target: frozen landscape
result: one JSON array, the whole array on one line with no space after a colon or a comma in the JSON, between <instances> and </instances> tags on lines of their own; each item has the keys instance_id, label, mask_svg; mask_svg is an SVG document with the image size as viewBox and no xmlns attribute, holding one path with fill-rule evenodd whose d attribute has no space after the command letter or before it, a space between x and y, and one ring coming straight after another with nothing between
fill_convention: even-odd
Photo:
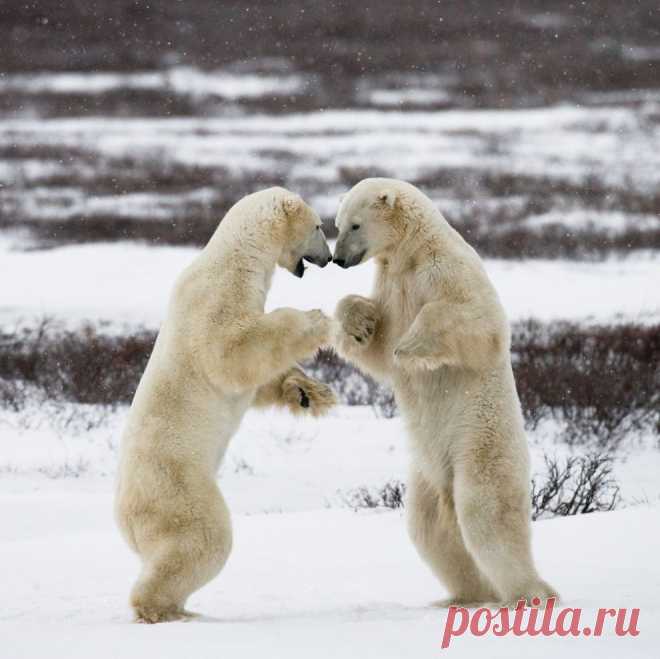
<instances>
[{"instance_id":1,"label":"frozen landscape","mask_svg":"<svg viewBox=\"0 0 660 659\"><path fill-rule=\"evenodd\" d=\"M7 9L0 36L7 45L0 57L0 479L1 645L3 657L394 657L479 656L652 657L660 645L660 371L660 65L658 9L651 3L608 3L609 13L558 1L552 11L537 3L446 3L443 12L426 0L376 15L338 1L322 17L290 0L261 9L254 3L173 3L156 15L140 3L120 2L65 9L63 2ZM298 192L319 212L330 240L340 194L367 175L408 179L426 192L481 256L513 325L513 361L528 432L533 468L534 546L540 570L561 592L564 606L582 608L582 627L593 622L598 608L640 608L639 636L620 638L606 625L603 637L455 637L447 650L440 649L447 612L432 605L447 595L406 538L405 503L408 457L405 429L390 392L326 352L304 367L337 389L341 403L324 419L295 418L278 411L248 412L217 476L233 514L235 546L225 571L188 602L201 616L188 622L153 626L132 624L127 598L138 565L114 527L112 499L120 436L131 398L166 310L169 291L179 272L197 255L230 205L247 193L277 184ZM341 296L371 291L372 263L349 269L308 267L303 280L278 271L266 306L333 309ZM50 29L85 45L60 48ZM564 474L566 481L549 503L542 498ZM247 58L245 40L256 45Z\"/></svg>"},{"instance_id":2,"label":"frozen landscape","mask_svg":"<svg viewBox=\"0 0 660 659\"><path fill-rule=\"evenodd\" d=\"M192 622L152 626L131 624L125 605L125 581L138 567L108 521L111 509L110 494L90 492L80 483L74 494L39 491L2 497L3 530L0 557L13 568L3 576L6 597L0 628L6 655L15 658L53 656L82 657L157 656L248 657L268 655L294 657L436 657L442 655L465 657L553 656L652 657L660 641L657 622L660 612L655 594L660 577L656 556L659 549L657 511L647 507L534 523L535 549L542 571L557 584L567 584L563 591L567 606L582 608L582 623L590 624L598 607L640 607L640 636L619 638L607 629L601 638L456 637L448 650L440 650L446 612L431 605L442 594L406 539L402 516L396 512L372 513L326 510L308 512L235 516L235 551L221 577L197 594L189 604L205 614Z\"/></svg>"}]
</instances>

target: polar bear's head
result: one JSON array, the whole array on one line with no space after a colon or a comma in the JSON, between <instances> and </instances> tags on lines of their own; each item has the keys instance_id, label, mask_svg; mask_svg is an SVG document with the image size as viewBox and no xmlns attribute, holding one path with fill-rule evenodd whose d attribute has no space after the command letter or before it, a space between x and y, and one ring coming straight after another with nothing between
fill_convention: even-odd
<instances>
[{"instance_id":1,"label":"polar bear's head","mask_svg":"<svg viewBox=\"0 0 660 659\"><path fill-rule=\"evenodd\" d=\"M400 208L400 182L392 179L371 178L365 179L354 186L342 199L335 223L338 230L338 236L333 261L343 268L351 267L374 257L381 256L396 246L401 237Z\"/></svg>"},{"instance_id":2,"label":"polar bear's head","mask_svg":"<svg viewBox=\"0 0 660 659\"><path fill-rule=\"evenodd\" d=\"M285 228L285 239L282 251L277 261L279 266L288 270L297 276L302 277L305 271L304 260L323 267L333 259L321 226L321 221L317 213L296 194L287 191L281 201Z\"/></svg>"}]
</instances>

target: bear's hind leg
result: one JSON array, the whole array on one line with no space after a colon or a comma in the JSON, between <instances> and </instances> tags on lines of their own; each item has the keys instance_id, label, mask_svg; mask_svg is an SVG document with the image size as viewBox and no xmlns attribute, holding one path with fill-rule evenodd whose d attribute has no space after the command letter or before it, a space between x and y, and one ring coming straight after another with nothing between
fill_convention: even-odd
<instances>
[{"instance_id":1,"label":"bear's hind leg","mask_svg":"<svg viewBox=\"0 0 660 659\"><path fill-rule=\"evenodd\" d=\"M439 604L442 606L465 605L492 602L498 599L493 589L481 572L465 547L457 521L451 494L435 487L419 473L413 473L410 480L408 500L408 523L409 533L421 557L450 592L451 597Z\"/></svg>"},{"instance_id":2,"label":"bear's hind leg","mask_svg":"<svg viewBox=\"0 0 660 659\"><path fill-rule=\"evenodd\" d=\"M506 605L514 605L522 599L530 605L535 597L542 603L551 598L558 598L557 592L539 577L533 562L531 547L531 534L529 494L523 484L516 485L510 475L501 477L497 486L488 486L489 481L481 476L470 478L465 474L457 475L455 492L456 508L459 524L467 547L480 569L494 585L499 595L498 600Z\"/></svg>"},{"instance_id":3,"label":"bear's hind leg","mask_svg":"<svg viewBox=\"0 0 660 659\"><path fill-rule=\"evenodd\" d=\"M221 498L222 509L214 514L210 511L206 519L199 519L161 537L141 552L144 563L142 572L131 593L130 601L137 621L149 623L165 622L190 617L184 606L189 596L211 580L221 571L230 553L232 541L230 517L224 502Z\"/></svg>"}]
</instances>

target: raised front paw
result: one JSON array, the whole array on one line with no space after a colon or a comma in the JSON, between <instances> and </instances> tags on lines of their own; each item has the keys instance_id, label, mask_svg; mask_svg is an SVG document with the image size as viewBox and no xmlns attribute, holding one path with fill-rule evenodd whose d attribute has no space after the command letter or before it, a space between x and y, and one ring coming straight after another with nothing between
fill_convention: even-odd
<instances>
[{"instance_id":1,"label":"raised front paw","mask_svg":"<svg viewBox=\"0 0 660 659\"><path fill-rule=\"evenodd\" d=\"M434 370L444 365L448 365L449 361L438 354L437 347L429 344L419 337L415 336L403 338L393 351L393 359L396 366L405 370Z\"/></svg>"},{"instance_id":2,"label":"raised front paw","mask_svg":"<svg viewBox=\"0 0 660 659\"><path fill-rule=\"evenodd\" d=\"M378 322L378 311L376 306L372 301L360 296L353 295L343 298L339 303L335 315L341 326L343 332L347 336L356 344L363 347L368 346L372 339L376 331Z\"/></svg>"},{"instance_id":3,"label":"raised front paw","mask_svg":"<svg viewBox=\"0 0 660 659\"><path fill-rule=\"evenodd\" d=\"M290 410L294 413L309 413L315 416L323 415L338 402L335 395L330 387L306 375L301 371L288 376L283 383L283 395Z\"/></svg>"}]
</instances>

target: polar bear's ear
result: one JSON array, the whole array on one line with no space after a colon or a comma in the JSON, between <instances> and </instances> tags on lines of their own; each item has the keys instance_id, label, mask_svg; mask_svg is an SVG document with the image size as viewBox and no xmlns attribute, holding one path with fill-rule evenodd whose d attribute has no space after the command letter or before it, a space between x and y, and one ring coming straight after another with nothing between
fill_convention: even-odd
<instances>
[{"instance_id":1,"label":"polar bear's ear","mask_svg":"<svg viewBox=\"0 0 660 659\"><path fill-rule=\"evenodd\" d=\"M397 195L395 191L390 189L382 190L378 195L378 200L383 203L390 208L394 208L395 202L396 204Z\"/></svg>"},{"instance_id":2,"label":"polar bear's ear","mask_svg":"<svg viewBox=\"0 0 660 659\"><path fill-rule=\"evenodd\" d=\"M298 213L301 209L303 202L300 196L293 194L289 194L283 199L282 203L282 207L285 214L290 216Z\"/></svg>"}]
</instances>

